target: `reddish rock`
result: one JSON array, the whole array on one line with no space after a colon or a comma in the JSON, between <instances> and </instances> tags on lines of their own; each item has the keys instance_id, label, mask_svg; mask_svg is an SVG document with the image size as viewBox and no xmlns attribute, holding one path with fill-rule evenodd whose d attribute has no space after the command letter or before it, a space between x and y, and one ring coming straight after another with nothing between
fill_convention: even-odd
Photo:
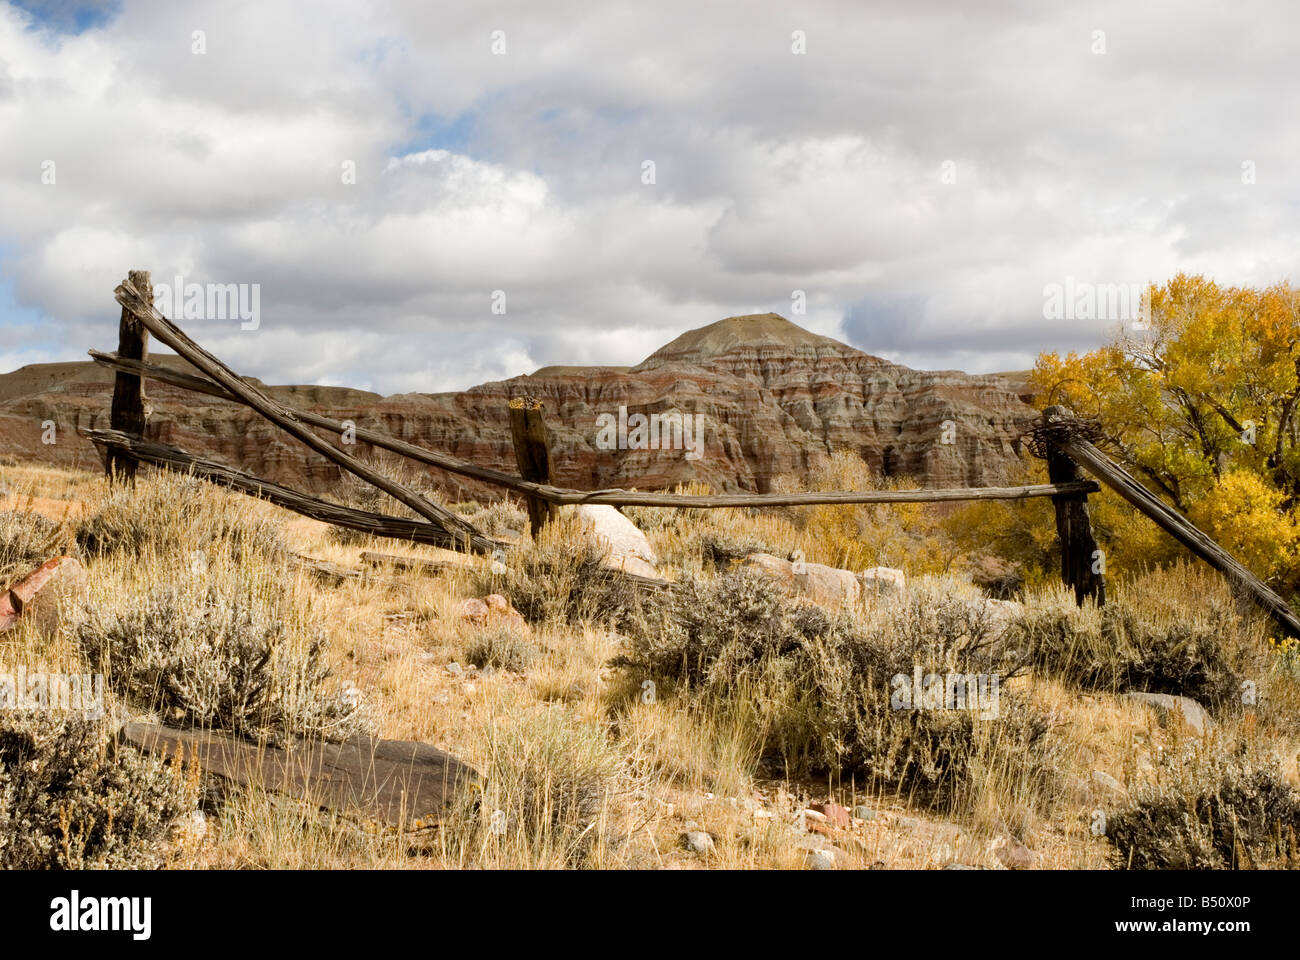
<instances>
[{"instance_id":1,"label":"reddish rock","mask_svg":"<svg viewBox=\"0 0 1300 960\"><path fill-rule=\"evenodd\" d=\"M75 558L63 556L51 559L0 595L0 632L15 626L20 618L32 622L38 631L49 632L54 630L66 614L68 602L85 594L86 576L84 568Z\"/></svg>"},{"instance_id":2,"label":"reddish rock","mask_svg":"<svg viewBox=\"0 0 1300 960\"><path fill-rule=\"evenodd\" d=\"M504 596L497 594L490 594L481 599L466 599L460 603L460 619L481 626L505 626L527 636L531 636L532 630L523 617L509 602Z\"/></svg>"},{"instance_id":3,"label":"reddish rock","mask_svg":"<svg viewBox=\"0 0 1300 960\"><path fill-rule=\"evenodd\" d=\"M828 822L838 827L847 828L852 825L852 816L848 809L832 802L811 804L809 809L817 812L825 816Z\"/></svg>"},{"instance_id":4,"label":"reddish rock","mask_svg":"<svg viewBox=\"0 0 1300 960\"><path fill-rule=\"evenodd\" d=\"M490 610L484 600L472 598L463 601L460 605L460 618L478 623L486 623Z\"/></svg>"},{"instance_id":5,"label":"reddish rock","mask_svg":"<svg viewBox=\"0 0 1300 960\"><path fill-rule=\"evenodd\" d=\"M1041 856L1022 843L1010 837L1003 837L993 846L993 851L997 859L1009 870L1037 869L1041 864Z\"/></svg>"}]
</instances>

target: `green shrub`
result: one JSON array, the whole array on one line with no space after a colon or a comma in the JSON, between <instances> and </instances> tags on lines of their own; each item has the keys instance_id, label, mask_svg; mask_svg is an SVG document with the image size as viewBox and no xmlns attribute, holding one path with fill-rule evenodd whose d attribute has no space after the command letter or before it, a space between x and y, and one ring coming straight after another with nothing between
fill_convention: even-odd
<instances>
[{"instance_id":1,"label":"green shrub","mask_svg":"<svg viewBox=\"0 0 1300 960\"><path fill-rule=\"evenodd\" d=\"M524 507L507 498L493 501L486 506L472 501L455 504L452 509L457 513L467 519L487 535L493 537L518 537L528 526L528 518Z\"/></svg>"},{"instance_id":2,"label":"green shrub","mask_svg":"<svg viewBox=\"0 0 1300 960\"><path fill-rule=\"evenodd\" d=\"M624 576L603 566L601 553L586 540L575 518L562 518L546 525L537 541L527 541L511 551L507 559L505 573L483 576L477 584L481 592L504 593L529 623L541 623L551 619L572 623L588 621L625 626L634 617L642 602L641 593Z\"/></svg>"},{"instance_id":3,"label":"green shrub","mask_svg":"<svg viewBox=\"0 0 1300 960\"><path fill-rule=\"evenodd\" d=\"M1042 668L1086 689L1109 691L1136 690L1187 696L1214 707L1235 699L1251 663L1250 644L1239 642L1244 629L1231 596L1222 582L1198 571L1177 568L1147 574L1120 584L1104 607L1077 607L1064 589L1043 590L1028 600L1008 633L1008 643L1023 647Z\"/></svg>"},{"instance_id":4,"label":"green shrub","mask_svg":"<svg viewBox=\"0 0 1300 960\"><path fill-rule=\"evenodd\" d=\"M525 708L506 703L476 734L482 745L475 750L483 776L481 787L460 792L458 814L448 819L447 846L473 861L490 865L497 859L512 863L511 851L527 850L529 862L559 867L581 866L610 825L610 799L630 793L633 784L621 751L600 726L581 722L563 708L546 706Z\"/></svg>"},{"instance_id":5,"label":"green shrub","mask_svg":"<svg viewBox=\"0 0 1300 960\"><path fill-rule=\"evenodd\" d=\"M83 718L62 718L46 713L0 711L0 869L87 869L157 868L163 860L169 828L184 814L195 809L195 801L178 779L159 761L107 743L101 723Z\"/></svg>"},{"instance_id":6,"label":"green shrub","mask_svg":"<svg viewBox=\"0 0 1300 960\"><path fill-rule=\"evenodd\" d=\"M520 631L504 624L477 628L471 635L470 642L466 649L465 658L470 664L480 668L489 667L521 673L526 672L542 658L543 650L536 642L522 635Z\"/></svg>"}]
</instances>

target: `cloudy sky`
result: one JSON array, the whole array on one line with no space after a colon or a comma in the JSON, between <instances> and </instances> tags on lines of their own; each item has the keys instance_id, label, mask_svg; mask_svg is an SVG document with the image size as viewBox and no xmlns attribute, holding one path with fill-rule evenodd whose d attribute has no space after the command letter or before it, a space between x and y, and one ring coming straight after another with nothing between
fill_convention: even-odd
<instances>
[{"instance_id":1,"label":"cloudy sky","mask_svg":"<svg viewBox=\"0 0 1300 960\"><path fill-rule=\"evenodd\" d=\"M1190 270L1233 284L1297 279L1300 141L1295 43L1300 7L1280 2L902 2L715 2L272 2L34 2L0 4L0 372L116 346L117 309L111 291L130 268L150 269L156 281L258 285L258 328L214 317L184 320L185 329L238 370L270 381L345 384L387 392L452 390L557 363L634 363L677 334L730 315L774 310L811 329L912 367L991 371L1029 367L1036 351L1091 348L1116 326L1109 320L1044 320L1044 286L1058 282L1145 283Z\"/></svg>"}]
</instances>

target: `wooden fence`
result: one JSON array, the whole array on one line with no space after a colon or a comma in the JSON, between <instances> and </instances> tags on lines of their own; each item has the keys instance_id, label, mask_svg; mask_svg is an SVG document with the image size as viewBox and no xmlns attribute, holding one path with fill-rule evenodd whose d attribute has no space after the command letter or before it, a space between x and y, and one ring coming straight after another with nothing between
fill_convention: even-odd
<instances>
[{"instance_id":1,"label":"wooden fence","mask_svg":"<svg viewBox=\"0 0 1300 960\"><path fill-rule=\"evenodd\" d=\"M138 463L186 471L321 521L379 536L492 554L508 545L316 435L312 428L343 435L349 428L341 422L280 403L250 384L196 343L154 307L149 272L132 271L114 293L122 308L117 353L89 352L93 360L116 371L110 430L82 431L104 452L106 469L112 478L133 478ZM520 477L488 468L357 426L352 432L357 440L424 464L505 488L525 498L534 535L565 503L710 509L840 504L873 504L1053 498L1060 547L1062 581L1074 590L1077 602L1105 602L1104 564L1091 525L1087 498L1104 483L1203 560L1220 570L1237 589L1293 636L1300 637L1300 621L1284 600L1218 545L1096 448L1070 412L1063 407L1049 407L1032 429L1034 451L1048 461L1049 484L1005 487L848 491L814 493L691 495L613 489L584 491L554 486L552 455L541 402L527 396L510 400L509 418ZM148 409L142 382L148 379L247 406L333 463L406 505L421 519L393 517L334 504L145 438ZM201 376L147 363L150 333L191 364Z\"/></svg>"}]
</instances>

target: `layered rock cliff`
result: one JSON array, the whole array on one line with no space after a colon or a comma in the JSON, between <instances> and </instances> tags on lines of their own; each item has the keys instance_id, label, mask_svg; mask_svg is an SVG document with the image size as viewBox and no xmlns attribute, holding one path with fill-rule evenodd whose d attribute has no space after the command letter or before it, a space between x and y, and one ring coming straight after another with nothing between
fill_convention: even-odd
<instances>
[{"instance_id":1,"label":"layered rock cliff","mask_svg":"<svg viewBox=\"0 0 1300 960\"><path fill-rule=\"evenodd\" d=\"M781 476L801 480L836 449L853 449L884 476L908 476L931 486L982 485L1002 481L1018 458L1017 438L1033 411L1021 400L1022 385L1002 377L911 370L805 330L773 313L727 319L687 332L633 367L554 367L455 393L384 396L355 390L314 386L264 387L280 400L489 466L515 472L507 415L508 399L525 393L545 400L559 485L596 489L616 486L652 489L698 479L719 490L768 491ZM75 434L79 427L107 427L113 374L92 363L32 365L0 377L0 453L67 465L95 465L94 449ZM150 436L277 481L321 491L338 480L338 470L243 407L150 382ZM671 427L673 415L703 418L699 458ZM484 494L484 489L455 477L440 476L450 495ZM657 419L659 443L638 427L638 415ZM153 359L186 368L173 356ZM49 440L49 421L55 423L55 443Z\"/></svg>"}]
</instances>

